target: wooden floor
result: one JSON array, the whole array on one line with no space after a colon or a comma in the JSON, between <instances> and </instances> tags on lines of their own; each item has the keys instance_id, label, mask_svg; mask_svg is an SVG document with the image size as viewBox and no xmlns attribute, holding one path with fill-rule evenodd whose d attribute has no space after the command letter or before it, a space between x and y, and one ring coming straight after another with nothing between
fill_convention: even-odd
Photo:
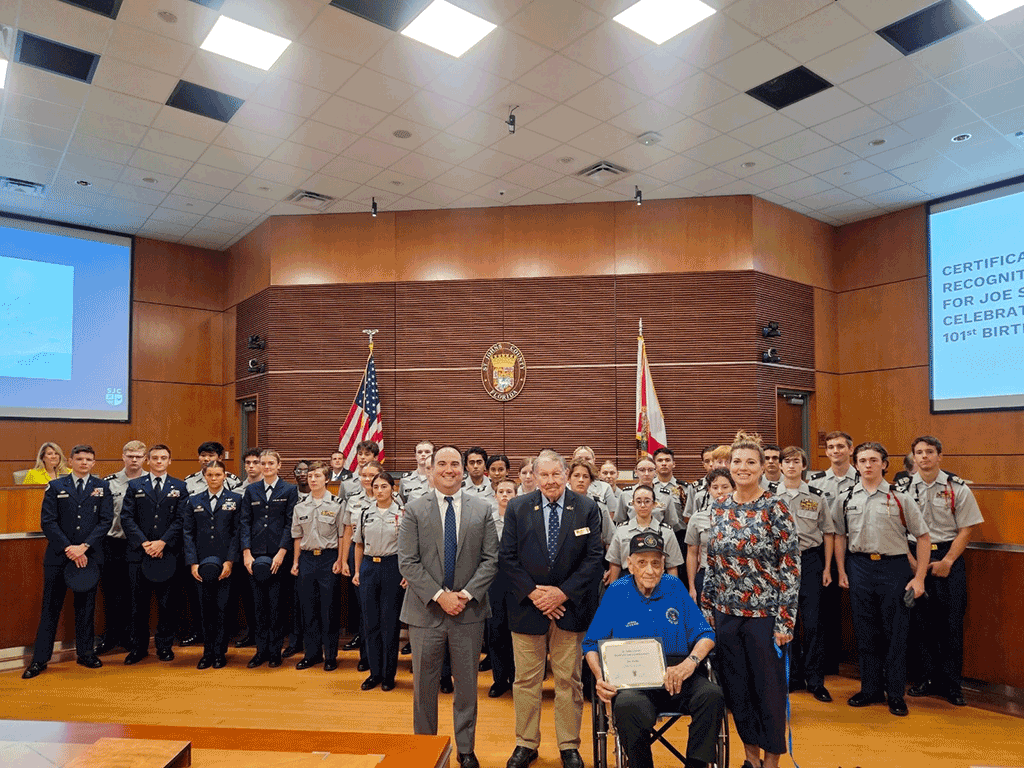
<instances>
[{"instance_id":1,"label":"wooden floor","mask_svg":"<svg viewBox=\"0 0 1024 768\"><path fill-rule=\"evenodd\" d=\"M190 726L410 733L412 718L412 683L409 656L400 659L398 687L390 692L358 690L366 674L355 671L356 653L343 653L341 667L331 674L317 668L297 672L293 659L277 670L244 668L252 649L231 650L227 669L196 671L199 649L175 649L177 657L172 663L159 663L154 656L132 667L123 666L121 654L104 656L104 668L90 671L71 662L54 663L38 678L24 682L17 671L0 673L0 718L34 720L62 720ZM857 682L844 676L826 680L836 702L822 705L804 692L792 696L795 757L801 768L967 768L971 766L1024 766L1024 719L972 707L956 708L939 699L908 699L910 717L894 718L883 705L853 710L844 701L857 690ZM491 673L481 673L476 752L483 768L502 768L515 745L512 694L493 701L486 696ZM553 727L551 681L547 680L542 721L542 743L536 768L560 768ZM592 765L590 712L588 704L584 714L581 752L587 765ZM451 735L450 697L441 695L441 735ZM734 732L731 768L741 765L742 755ZM664 750L655 764L667 767L672 759Z\"/></svg>"}]
</instances>

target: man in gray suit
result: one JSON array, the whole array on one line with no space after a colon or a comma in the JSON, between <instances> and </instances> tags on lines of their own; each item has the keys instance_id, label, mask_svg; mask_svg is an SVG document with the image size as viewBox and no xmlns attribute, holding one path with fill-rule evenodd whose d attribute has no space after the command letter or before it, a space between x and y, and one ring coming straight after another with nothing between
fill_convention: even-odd
<instances>
[{"instance_id":1,"label":"man in gray suit","mask_svg":"<svg viewBox=\"0 0 1024 768\"><path fill-rule=\"evenodd\" d=\"M461 451L448 444L434 451L430 466L433 490L407 504L400 528L398 544L399 569L408 586L400 619L408 624L413 654L414 690L414 733L437 735L439 681L446 648L450 653L455 689L453 708L454 730L460 768L480 768L474 750L477 703L477 675L485 621L489 616L488 589L497 572L498 540L488 501L462 492L463 466Z\"/></svg>"}]
</instances>

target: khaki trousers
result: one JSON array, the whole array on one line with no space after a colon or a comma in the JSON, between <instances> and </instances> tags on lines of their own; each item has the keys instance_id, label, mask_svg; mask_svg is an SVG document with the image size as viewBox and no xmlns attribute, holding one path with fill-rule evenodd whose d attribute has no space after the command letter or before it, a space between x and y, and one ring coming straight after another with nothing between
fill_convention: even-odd
<instances>
[{"instance_id":1,"label":"khaki trousers","mask_svg":"<svg viewBox=\"0 0 1024 768\"><path fill-rule=\"evenodd\" d=\"M552 620L547 635L532 635L512 633L516 677L513 688L516 722L516 745L536 750L540 743L540 718L544 672L549 651L555 686L555 729L559 750L579 749L583 702L581 677L582 641L585 633L562 631Z\"/></svg>"}]
</instances>

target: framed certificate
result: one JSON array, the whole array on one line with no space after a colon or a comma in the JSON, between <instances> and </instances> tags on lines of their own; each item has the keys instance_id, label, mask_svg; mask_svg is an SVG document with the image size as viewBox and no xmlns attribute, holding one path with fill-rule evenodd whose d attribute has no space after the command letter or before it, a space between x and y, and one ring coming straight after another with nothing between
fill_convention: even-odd
<instances>
[{"instance_id":1,"label":"framed certificate","mask_svg":"<svg viewBox=\"0 0 1024 768\"><path fill-rule=\"evenodd\" d=\"M604 679L611 685L621 689L663 688L666 669L665 655L659 638L639 638L629 639L609 638L599 641L599 651Z\"/></svg>"}]
</instances>

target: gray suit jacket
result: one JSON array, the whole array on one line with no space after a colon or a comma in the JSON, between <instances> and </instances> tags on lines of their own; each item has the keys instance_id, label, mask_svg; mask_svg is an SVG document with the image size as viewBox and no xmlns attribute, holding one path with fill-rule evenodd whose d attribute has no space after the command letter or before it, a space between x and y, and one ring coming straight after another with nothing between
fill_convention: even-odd
<instances>
[{"instance_id":1,"label":"gray suit jacket","mask_svg":"<svg viewBox=\"0 0 1024 768\"><path fill-rule=\"evenodd\" d=\"M442 515L435 493L431 492L408 503L401 524L398 541L399 570L408 583L400 618L407 624L420 627L438 627L446 617L458 623L481 622L491 615L488 599L488 589L497 572L498 541L490 506L485 501L463 493L453 591L465 590L474 597L457 617L449 617L432 597L442 588L444 576L444 544L442 532Z\"/></svg>"}]
</instances>

